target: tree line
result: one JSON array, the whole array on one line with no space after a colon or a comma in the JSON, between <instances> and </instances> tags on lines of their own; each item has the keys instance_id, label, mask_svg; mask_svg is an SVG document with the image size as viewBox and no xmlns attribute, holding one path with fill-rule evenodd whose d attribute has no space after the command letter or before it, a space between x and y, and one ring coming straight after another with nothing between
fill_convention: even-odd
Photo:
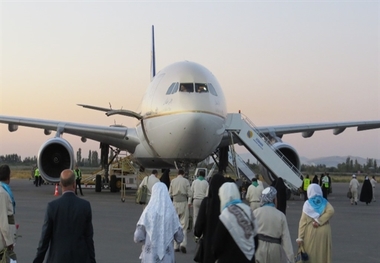
<instances>
[{"instance_id":1,"label":"tree line","mask_svg":"<svg viewBox=\"0 0 380 263\"><path fill-rule=\"evenodd\" d=\"M21 165L29 166L31 165L33 166L37 164L37 156L29 157L25 157L23 160L20 155L13 153L15 154L12 154L0 155L0 164ZM80 147L76 153L76 155L77 165L83 167L98 167L100 163L99 155L97 151L95 151L89 150L87 158L82 157L82 151Z\"/></svg>"},{"instance_id":2,"label":"tree line","mask_svg":"<svg viewBox=\"0 0 380 263\"><path fill-rule=\"evenodd\" d=\"M309 165L301 164L301 172L311 174L327 172L332 173L380 173L380 168L377 163L376 159L368 158L366 163L362 165L363 164L358 163L357 159L354 160L349 157L347 157L346 161L338 164L337 167L328 167L324 164L314 165ZM14 154L8 154L6 155L0 155L0 164L5 163L13 165L37 165L37 156L29 157L25 157L23 160L20 155ZM96 151L89 150L87 158L82 157L82 151L80 147L76 153L76 159L81 161L77 161L77 165L83 167L98 167L100 164L99 153ZM252 163L248 160L247 164L251 169L257 173L260 173L259 168L257 164ZM112 158L112 152L109 157Z\"/></svg>"},{"instance_id":3,"label":"tree line","mask_svg":"<svg viewBox=\"0 0 380 263\"><path fill-rule=\"evenodd\" d=\"M365 164L360 164L356 159L354 160L349 157L347 157L345 162L340 163L335 167L328 167L324 164L314 165L309 165L301 164L301 172L305 174L309 174L324 173L326 172L331 173L359 173L357 172L364 173L380 173L380 168L377 163L376 159L368 158ZM261 173L260 169L258 165L254 163L250 163L249 158L247 164L257 175Z\"/></svg>"}]
</instances>

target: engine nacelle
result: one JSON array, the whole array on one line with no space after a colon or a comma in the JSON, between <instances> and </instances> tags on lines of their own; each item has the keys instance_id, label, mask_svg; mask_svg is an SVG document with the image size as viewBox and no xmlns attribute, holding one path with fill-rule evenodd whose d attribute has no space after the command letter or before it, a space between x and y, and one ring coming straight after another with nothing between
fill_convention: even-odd
<instances>
[{"instance_id":1,"label":"engine nacelle","mask_svg":"<svg viewBox=\"0 0 380 263\"><path fill-rule=\"evenodd\" d=\"M40 148L38 155L38 166L40 174L45 181L52 183L60 183L60 174L63 170L68 169L73 169L75 163L74 152L72 146L65 140L59 137L55 137L45 142Z\"/></svg>"},{"instance_id":2,"label":"engine nacelle","mask_svg":"<svg viewBox=\"0 0 380 263\"><path fill-rule=\"evenodd\" d=\"M281 142L275 142L272 146L275 150L285 156L290 163L290 165L292 165L298 169L299 170L301 165L298 153L297 152L291 145ZM264 180L265 180L267 184L271 185L273 181L278 177L272 173L262 165L260 165L260 169Z\"/></svg>"}]
</instances>

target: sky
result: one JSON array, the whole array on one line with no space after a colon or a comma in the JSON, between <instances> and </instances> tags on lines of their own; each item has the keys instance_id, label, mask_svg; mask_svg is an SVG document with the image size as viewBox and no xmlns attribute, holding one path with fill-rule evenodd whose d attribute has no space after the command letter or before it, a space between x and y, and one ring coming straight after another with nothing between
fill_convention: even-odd
<instances>
[{"instance_id":1,"label":"sky","mask_svg":"<svg viewBox=\"0 0 380 263\"><path fill-rule=\"evenodd\" d=\"M77 107L78 103L109 107L137 110L150 79L151 25L155 26L157 70L161 69L175 62L187 60L199 63L209 69L216 77L224 90L229 112L243 112L256 126L349 121L380 120L380 1L191 1L1 1L0 6L1 12L0 115L18 116L102 125L122 124L133 128L137 120L123 116L106 117L102 112ZM315 158L327 156L355 156L380 159L380 130L358 132L353 127L336 136L330 131L317 132L310 138L304 139L301 134L285 135L282 140L296 148L299 155L308 158ZM6 125L0 123L0 155L17 153L23 158L36 155L40 147L49 137L44 135L42 130L22 127L16 132L9 133ZM99 143L93 141L81 142L79 137L63 134L76 150L82 148L82 156L86 157L89 150L99 150Z\"/></svg>"}]
</instances>

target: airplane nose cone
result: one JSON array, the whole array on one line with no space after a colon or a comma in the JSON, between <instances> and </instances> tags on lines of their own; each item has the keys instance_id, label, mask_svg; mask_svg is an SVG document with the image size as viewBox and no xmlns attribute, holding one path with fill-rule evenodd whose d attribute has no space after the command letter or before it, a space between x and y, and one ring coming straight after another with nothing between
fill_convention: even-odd
<instances>
[{"instance_id":1,"label":"airplane nose cone","mask_svg":"<svg viewBox=\"0 0 380 263\"><path fill-rule=\"evenodd\" d=\"M159 119L160 123L157 123L153 117L149 122L149 134L147 134L150 144L161 158L170 159L174 158L179 159L183 158L188 161L197 162L204 160L211 153L217 148L222 138L222 131L224 128L224 120L222 117L212 114L196 112L189 112L180 114L167 116L161 116Z\"/></svg>"}]
</instances>

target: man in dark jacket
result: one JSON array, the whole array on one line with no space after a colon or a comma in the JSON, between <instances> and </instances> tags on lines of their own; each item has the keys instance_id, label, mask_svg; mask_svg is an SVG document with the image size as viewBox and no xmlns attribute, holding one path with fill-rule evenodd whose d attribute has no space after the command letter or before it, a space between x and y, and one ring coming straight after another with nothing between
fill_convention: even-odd
<instances>
[{"instance_id":1,"label":"man in dark jacket","mask_svg":"<svg viewBox=\"0 0 380 263\"><path fill-rule=\"evenodd\" d=\"M60 174L60 184L62 188L62 196L48 204L41 236L37 250L37 253L33 263L43 263L46 253L49 248L48 258L46 262L53 263L95 263L95 252L93 238L92 213L90 203L76 196L75 193L76 186L75 179L75 175L72 170L66 169Z\"/></svg>"}]
</instances>

